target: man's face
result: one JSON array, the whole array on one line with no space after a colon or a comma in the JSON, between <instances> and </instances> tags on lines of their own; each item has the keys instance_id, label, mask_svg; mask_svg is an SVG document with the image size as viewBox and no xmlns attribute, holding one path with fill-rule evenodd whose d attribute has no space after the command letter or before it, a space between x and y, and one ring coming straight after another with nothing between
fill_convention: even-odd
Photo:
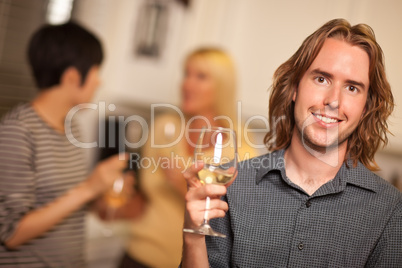
<instances>
[{"instance_id":1,"label":"man's face","mask_svg":"<svg viewBox=\"0 0 402 268\"><path fill-rule=\"evenodd\" d=\"M300 81L293 97L295 104L294 112L297 134L301 138L304 145L309 147L318 151L324 150L329 147L346 146L348 137L353 133L359 123L364 112L369 86L369 59L368 55L364 50L357 46L353 46L343 41L332 38L328 38L317 56Z\"/></svg>"}]
</instances>

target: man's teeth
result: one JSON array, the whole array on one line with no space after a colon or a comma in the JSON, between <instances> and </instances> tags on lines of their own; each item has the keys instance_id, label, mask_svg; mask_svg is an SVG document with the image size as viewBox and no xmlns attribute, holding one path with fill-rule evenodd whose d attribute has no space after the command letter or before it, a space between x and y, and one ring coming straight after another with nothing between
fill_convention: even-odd
<instances>
[{"instance_id":1,"label":"man's teeth","mask_svg":"<svg viewBox=\"0 0 402 268\"><path fill-rule=\"evenodd\" d=\"M330 118L323 116L319 115L315 115L315 117L316 117L320 120L326 123L334 123L338 122L338 120L331 118Z\"/></svg>"}]
</instances>

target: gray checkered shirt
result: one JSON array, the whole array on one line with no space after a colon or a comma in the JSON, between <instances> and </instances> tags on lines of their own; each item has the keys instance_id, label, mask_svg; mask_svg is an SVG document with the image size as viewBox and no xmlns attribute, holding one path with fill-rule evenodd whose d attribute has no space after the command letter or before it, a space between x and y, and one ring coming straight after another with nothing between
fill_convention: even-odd
<instances>
[{"instance_id":1,"label":"gray checkered shirt","mask_svg":"<svg viewBox=\"0 0 402 268\"><path fill-rule=\"evenodd\" d=\"M211 224L214 229L227 235L227 238L211 237L206 238L210 267L361 267L402 267L402 194L395 188L368 170L361 163L355 168L348 168L344 164L334 179L325 184L310 196L286 177L283 155L285 151L278 151L273 153L251 159L241 163L238 177L228 189L228 193L223 199L229 203L229 210L225 218L211 220Z\"/></svg>"}]
</instances>

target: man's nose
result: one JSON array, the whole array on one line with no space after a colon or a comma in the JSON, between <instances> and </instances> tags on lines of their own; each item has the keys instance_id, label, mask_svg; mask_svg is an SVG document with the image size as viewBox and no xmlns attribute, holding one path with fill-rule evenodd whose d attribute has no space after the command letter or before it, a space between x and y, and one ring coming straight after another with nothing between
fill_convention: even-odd
<instances>
[{"instance_id":1,"label":"man's nose","mask_svg":"<svg viewBox=\"0 0 402 268\"><path fill-rule=\"evenodd\" d=\"M324 99L324 105L327 106L332 109L338 109L341 99L341 86L339 85L333 85L327 92Z\"/></svg>"}]
</instances>

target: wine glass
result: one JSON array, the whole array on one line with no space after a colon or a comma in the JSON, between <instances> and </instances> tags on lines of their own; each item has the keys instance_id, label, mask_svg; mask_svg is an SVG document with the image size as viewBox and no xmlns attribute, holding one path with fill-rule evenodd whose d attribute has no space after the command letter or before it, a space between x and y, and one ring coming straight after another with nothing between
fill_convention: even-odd
<instances>
[{"instance_id":1,"label":"wine glass","mask_svg":"<svg viewBox=\"0 0 402 268\"><path fill-rule=\"evenodd\" d=\"M105 220L108 226L102 232L104 236L108 237L113 235L113 231L111 225L110 227L110 222L114 219L115 215L117 209L125 204L130 199L133 190L132 183L129 184L130 176L133 176L132 172L126 170L123 175L115 180L113 184L111 189L105 193L104 198L107 207L106 210Z\"/></svg>"},{"instance_id":2,"label":"wine glass","mask_svg":"<svg viewBox=\"0 0 402 268\"><path fill-rule=\"evenodd\" d=\"M204 163L203 169L198 172L198 178L202 184L213 184L226 185L230 183L234 178L237 170L238 160L236 136L235 132L231 129L223 128L217 127L219 128L205 128L200 131L200 135L195 147L194 156L194 161L198 163L200 162ZM193 229L185 228L183 230L184 232L221 237L226 237L225 235L215 231L212 228L209 224L209 219L208 215L210 208L210 197L207 195L203 223L198 227Z\"/></svg>"}]
</instances>

